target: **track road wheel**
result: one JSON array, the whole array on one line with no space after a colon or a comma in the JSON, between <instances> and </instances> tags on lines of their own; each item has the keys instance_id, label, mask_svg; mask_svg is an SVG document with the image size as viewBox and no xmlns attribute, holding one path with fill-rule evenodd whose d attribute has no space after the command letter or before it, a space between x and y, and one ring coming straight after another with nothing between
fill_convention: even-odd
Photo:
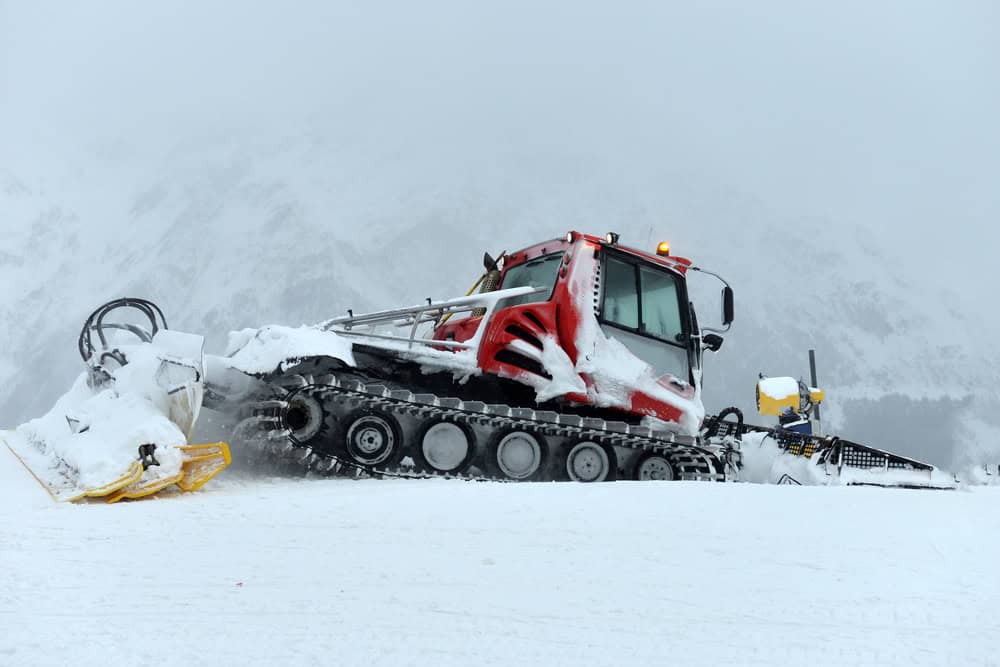
<instances>
[{"instance_id":1,"label":"track road wheel","mask_svg":"<svg viewBox=\"0 0 1000 667\"><path fill-rule=\"evenodd\" d=\"M399 461L402 451L402 439L399 424L391 415L379 411L369 410L359 410L347 416L343 421L341 429L341 440L348 460L366 468L379 468L395 464Z\"/></svg>"},{"instance_id":2,"label":"track road wheel","mask_svg":"<svg viewBox=\"0 0 1000 667\"><path fill-rule=\"evenodd\" d=\"M673 467L667 458L661 455L652 453L647 453L641 456L634 469L634 479L643 481L654 480L671 481L677 479Z\"/></svg>"},{"instance_id":3,"label":"track road wheel","mask_svg":"<svg viewBox=\"0 0 1000 667\"><path fill-rule=\"evenodd\" d=\"M511 480L524 481L538 479L543 470L547 455L547 445L542 437L524 430L509 430L502 432L493 440L487 454L487 465L491 472Z\"/></svg>"},{"instance_id":4,"label":"track road wheel","mask_svg":"<svg viewBox=\"0 0 1000 667\"><path fill-rule=\"evenodd\" d=\"M580 482L590 482L613 481L617 475L617 460L613 449L593 441L585 440L576 443L569 448L565 458L565 467L566 473L570 480Z\"/></svg>"},{"instance_id":5,"label":"track road wheel","mask_svg":"<svg viewBox=\"0 0 1000 667\"><path fill-rule=\"evenodd\" d=\"M430 422L420 430L413 446L413 456L418 468L439 473L462 473L468 468L475 454L475 438L471 429L463 424L441 420Z\"/></svg>"},{"instance_id":6,"label":"track road wheel","mask_svg":"<svg viewBox=\"0 0 1000 667\"><path fill-rule=\"evenodd\" d=\"M282 415L283 425L291 432L289 437L295 445L322 449L322 442L328 439L327 414L320 399L307 393L297 393L289 399L289 404Z\"/></svg>"}]
</instances>

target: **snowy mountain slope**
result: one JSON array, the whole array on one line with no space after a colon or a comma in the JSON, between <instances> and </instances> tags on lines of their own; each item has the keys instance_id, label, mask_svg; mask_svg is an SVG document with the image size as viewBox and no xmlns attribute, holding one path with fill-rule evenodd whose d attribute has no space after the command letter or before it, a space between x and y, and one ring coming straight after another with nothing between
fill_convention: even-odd
<instances>
[{"instance_id":1,"label":"snowy mountain slope","mask_svg":"<svg viewBox=\"0 0 1000 667\"><path fill-rule=\"evenodd\" d=\"M114 506L53 504L5 449L0 452L0 482L7 491L0 509L0 661L5 665L89 665L276 664L633 664L994 665L1000 658L1000 640L994 612L1000 600L997 488L944 492L681 483L619 483L603 485L306 480L228 477L196 494Z\"/></svg>"},{"instance_id":2,"label":"snowy mountain slope","mask_svg":"<svg viewBox=\"0 0 1000 667\"><path fill-rule=\"evenodd\" d=\"M0 334L7 343L0 351L0 418L13 425L45 411L76 373L75 334L88 311L106 299L127 294L153 298L165 308L170 326L206 334L210 350L221 351L227 331L272 322L300 325L353 309L388 307L461 294L479 273L481 252L508 250L576 228L594 232L615 229L625 242L648 247L661 238L671 239L676 252L724 275L736 289L738 319L721 353L708 360L705 396L710 411L735 403L750 413L757 373L807 375L806 349L818 349L821 382L828 391L827 422L840 433L942 464L1000 456L1000 430L989 426L1000 405L994 386L998 361L955 333L990 329L954 292L959 286L908 272L893 248L859 227L845 238L845 226L788 217L735 190L709 186L697 174L632 168L593 155L555 154L538 161L513 152L474 157L441 152L425 163L362 143L334 143L307 133L270 139L233 135L181 142L165 153L116 145L74 156L70 166L28 179L5 172L0 199L5 238L0 257ZM694 285L705 325L717 319L717 284L699 278ZM45 375L25 371L45 367Z\"/></svg>"}]
</instances>

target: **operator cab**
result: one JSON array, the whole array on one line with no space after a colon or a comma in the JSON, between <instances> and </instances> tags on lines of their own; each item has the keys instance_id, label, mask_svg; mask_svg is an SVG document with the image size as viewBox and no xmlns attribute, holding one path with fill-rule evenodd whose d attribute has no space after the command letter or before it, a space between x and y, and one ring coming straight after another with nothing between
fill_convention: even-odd
<instances>
[{"instance_id":1,"label":"operator cab","mask_svg":"<svg viewBox=\"0 0 1000 667\"><path fill-rule=\"evenodd\" d=\"M498 262L484 257L487 273L496 277L485 290L536 287L536 292L505 298L497 302L478 351L478 367L487 373L517 377L530 384L529 376L553 377L545 359L545 341L551 341L565 352L574 366L580 354L592 354L577 348L584 323L595 319L605 337L623 345L632 355L648 364L660 382L683 394L699 386L703 349L717 349L723 339L712 334L704 337L688 295L686 272L697 270L687 258L671 256L668 243L660 243L654 254L619 245L617 235L610 234L604 238L571 232L563 239L553 239L510 254L502 253ZM478 329L478 317L441 326L435 331L436 338L462 341L470 338ZM728 285L724 293L724 325L731 321L732 297ZM610 349L598 353L612 364L628 364L628 360ZM472 314L485 315L485 308Z\"/></svg>"},{"instance_id":2,"label":"operator cab","mask_svg":"<svg viewBox=\"0 0 1000 667\"><path fill-rule=\"evenodd\" d=\"M498 288L505 289L528 286L538 288L538 292L514 297L501 302L501 308L558 302L564 303L552 312L561 312L560 318L568 317L568 309L577 310L582 307L590 312L576 313L581 317L595 315L605 336L616 339L637 357L650 365L658 376L672 376L680 382L694 383L695 370L700 366L701 352L696 320L689 305L684 273L690 265L690 260L669 256L669 245L661 242L655 255L617 245L617 237L604 239L570 232L566 239L555 239L506 256ZM595 299L575 302L564 289L568 269L585 272L595 288ZM566 330L569 340L575 340L575 333Z\"/></svg>"}]
</instances>

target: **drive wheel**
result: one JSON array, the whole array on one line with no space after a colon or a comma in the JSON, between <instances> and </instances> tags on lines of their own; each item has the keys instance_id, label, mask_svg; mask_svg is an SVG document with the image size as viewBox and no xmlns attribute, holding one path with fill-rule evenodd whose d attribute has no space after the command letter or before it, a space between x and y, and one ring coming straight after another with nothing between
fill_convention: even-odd
<instances>
[{"instance_id":1,"label":"drive wheel","mask_svg":"<svg viewBox=\"0 0 1000 667\"><path fill-rule=\"evenodd\" d=\"M496 438L489 449L487 464L491 471L508 479L522 481L537 479L543 469L547 451L546 444L541 436L522 430L514 430L502 433Z\"/></svg>"},{"instance_id":2,"label":"drive wheel","mask_svg":"<svg viewBox=\"0 0 1000 667\"><path fill-rule=\"evenodd\" d=\"M580 482L591 482L612 481L616 478L617 468L617 459L612 449L593 441L584 440L577 443L570 448L565 459L565 470L570 480Z\"/></svg>"},{"instance_id":3,"label":"drive wheel","mask_svg":"<svg viewBox=\"0 0 1000 667\"><path fill-rule=\"evenodd\" d=\"M289 437L295 445L322 448L322 442L327 439L328 433L327 421L328 415L322 404L321 400L315 396L305 393L297 393L290 400L282 415L283 426L290 431Z\"/></svg>"},{"instance_id":4,"label":"drive wheel","mask_svg":"<svg viewBox=\"0 0 1000 667\"><path fill-rule=\"evenodd\" d=\"M343 435L344 449L350 461L365 467L371 467L389 465L396 463L402 450L401 445L402 440L399 424L391 415L374 410L363 410L351 414L344 420Z\"/></svg>"},{"instance_id":5,"label":"drive wheel","mask_svg":"<svg viewBox=\"0 0 1000 667\"><path fill-rule=\"evenodd\" d=\"M647 453L641 457L635 467L634 474L634 479L645 481L653 480L672 481L676 479L674 468L667 458L661 455L652 453Z\"/></svg>"},{"instance_id":6,"label":"drive wheel","mask_svg":"<svg viewBox=\"0 0 1000 667\"><path fill-rule=\"evenodd\" d=\"M418 467L425 470L441 473L462 473L471 463L475 454L475 438L471 429L463 424L441 420L429 423L420 431L413 447L413 457Z\"/></svg>"}]
</instances>

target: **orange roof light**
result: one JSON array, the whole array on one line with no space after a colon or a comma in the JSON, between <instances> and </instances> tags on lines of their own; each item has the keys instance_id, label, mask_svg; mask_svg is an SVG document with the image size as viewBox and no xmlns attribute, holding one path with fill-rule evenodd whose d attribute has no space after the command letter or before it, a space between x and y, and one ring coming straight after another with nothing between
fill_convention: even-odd
<instances>
[{"instance_id":1,"label":"orange roof light","mask_svg":"<svg viewBox=\"0 0 1000 667\"><path fill-rule=\"evenodd\" d=\"M658 244L656 251L657 255L666 256L670 256L670 246L669 242L663 241Z\"/></svg>"}]
</instances>

